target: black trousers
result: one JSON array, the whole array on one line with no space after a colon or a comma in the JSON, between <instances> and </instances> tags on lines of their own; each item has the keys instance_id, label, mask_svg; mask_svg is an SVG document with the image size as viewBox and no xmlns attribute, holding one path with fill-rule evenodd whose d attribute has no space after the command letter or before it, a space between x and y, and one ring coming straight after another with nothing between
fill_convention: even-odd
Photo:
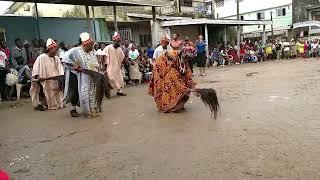
<instances>
[{"instance_id":1,"label":"black trousers","mask_svg":"<svg viewBox=\"0 0 320 180\"><path fill-rule=\"evenodd\" d=\"M193 74L194 59L193 57L192 59L188 60L188 65L190 68Z\"/></svg>"},{"instance_id":2,"label":"black trousers","mask_svg":"<svg viewBox=\"0 0 320 180\"><path fill-rule=\"evenodd\" d=\"M6 99L7 98L6 93L6 87L7 89L6 81L6 77L7 71L3 69L0 69L0 94L2 99Z\"/></svg>"},{"instance_id":3,"label":"black trousers","mask_svg":"<svg viewBox=\"0 0 320 180\"><path fill-rule=\"evenodd\" d=\"M72 106L77 106L79 103L79 99L78 84L78 80L77 75L73 74L75 73L70 72L69 83L69 91L73 92L72 93L71 98L71 102Z\"/></svg>"}]
</instances>

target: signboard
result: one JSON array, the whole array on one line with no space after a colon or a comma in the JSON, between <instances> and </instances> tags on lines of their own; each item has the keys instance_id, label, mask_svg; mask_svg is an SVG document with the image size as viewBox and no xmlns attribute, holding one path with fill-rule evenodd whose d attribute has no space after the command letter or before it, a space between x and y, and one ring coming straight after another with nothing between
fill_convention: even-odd
<instances>
[{"instance_id":1,"label":"signboard","mask_svg":"<svg viewBox=\"0 0 320 180\"><path fill-rule=\"evenodd\" d=\"M306 22L302 22L294 23L293 25L293 29L305 27L314 26L320 27L320 21L304 21Z\"/></svg>"},{"instance_id":2,"label":"signboard","mask_svg":"<svg viewBox=\"0 0 320 180\"><path fill-rule=\"evenodd\" d=\"M206 13L208 10L208 6L198 6L194 8L194 11L198 13Z\"/></svg>"}]
</instances>

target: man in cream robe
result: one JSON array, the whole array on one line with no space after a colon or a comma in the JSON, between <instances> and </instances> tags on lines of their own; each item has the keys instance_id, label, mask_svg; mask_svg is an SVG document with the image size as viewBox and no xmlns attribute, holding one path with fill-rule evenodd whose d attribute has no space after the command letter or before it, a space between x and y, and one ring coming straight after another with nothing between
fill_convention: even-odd
<instances>
[{"instance_id":1,"label":"man in cream robe","mask_svg":"<svg viewBox=\"0 0 320 180\"><path fill-rule=\"evenodd\" d=\"M110 84L113 88L118 90L117 95L120 96L127 96L121 90L124 86L124 81L123 76L121 70L122 64L125 56L121 48L120 47L121 38L119 33L115 31L115 33L112 39L113 39L114 44L109 45L104 49L106 60L105 59L105 64L107 69L107 73L110 81Z\"/></svg>"},{"instance_id":2,"label":"man in cream robe","mask_svg":"<svg viewBox=\"0 0 320 180\"><path fill-rule=\"evenodd\" d=\"M35 110L43 111L47 109L52 110L63 108L63 91L59 85L58 80L64 76L64 70L60 60L58 56L57 57L58 48L57 44L53 40L49 38L47 41L47 52L40 55L36 60L33 66L32 75L33 81L30 89L30 93Z\"/></svg>"}]
</instances>

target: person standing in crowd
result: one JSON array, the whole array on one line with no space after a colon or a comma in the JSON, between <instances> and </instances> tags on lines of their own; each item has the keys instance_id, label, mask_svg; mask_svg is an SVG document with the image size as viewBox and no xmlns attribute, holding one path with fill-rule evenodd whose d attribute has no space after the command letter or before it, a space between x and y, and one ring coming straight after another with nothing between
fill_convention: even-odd
<instances>
[{"instance_id":1,"label":"person standing in crowd","mask_svg":"<svg viewBox=\"0 0 320 180\"><path fill-rule=\"evenodd\" d=\"M290 46L291 58L297 58L297 50L296 45L294 41L294 39L292 39L291 42Z\"/></svg>"},{"instance_id":2,"label":"person standing in crowd","mask_svg":"<svg viewBox=\"0 0 320 180\"><path fill-rule=\"evenodd\" d=\"M313 40L311 45L312 51L311 49L312 53L312 57L316 57L315 58L317 57L318 47L318 42L315 40Z\"/></svg>"},{"instance_id":3,"label":"person standing in crowd","mask_svg":"<svg viewBox=\"0 0 320 180\"><path fill-rule=\"evenodd\" d=\"M68 50L68 49L63 41L59 43L59 47L58 56L60 59L61 61L63 57Z\"/></svg>"},{"instance_id":4,"label":"person standing in crowd","mask_svg":"<svg viewBox=\"0 0 320 180\"><path fill-rule=\"evenodd\" d=\"M290 43L287 41L283 43L283 48L284 58L289 59L290 59L291 55L290 50Z\"/></svg>"},{"instance_id":5,"label":"person standing in crowd","mask_svg":"<svg viewBox=\"0 0 320 180\"><path fill-rule=\"evenodd\" d=\"M9 48L7 47L6 42L4 39L1 39L0 42L0 51L4 52L6 54L7 60L6 65L9 66L10 64L10 57L11 53Z\"/></svg>"},{"instance_id":6,"label":"person standing in crowd","mask_svg":"<svg viewBox=\"0 0 320 180\"><path fill-rule=\"evenodd\" d=\"M129 62L129 50L130 52L129 45L132 44L128 41L130 40L125 39L123 42L122 46L121 47L122 50L124 54L124 60L123 60L124 62L122 66L124 66L125 71L123 72L127 72L128 77L128 81L131 82L131 80L129 74L128 75L130 63Z\"/></svg>"},{"instance_id":7,"label":"person standing in crowd","mask_svg":"<svg viewBox=\"0 0 320 180\"><path fill-rule=\"evenodd\" d=\"M25 49L21 40L22 39L17 38L15 41L15 45L17 45L13 48L12 49L12 56L11 54L12 60L12 67L18 71L18 74L19 82L24 84L29 80L31 80L31 71L28 65L27 64L27 53Z\"/></svg>"},{"instance_id":8,"label":"person standing in crowd","mask_svg":"<svg viewBox=\"0 0 320 180\"><path fill-rule=\"evenodd\" d=\"M88 71L93 72L99 73L99 63L94 53L94 42L88 32L80 33L81 46L70 49L63 58L62 62L67 65L66 71L65 90L65 102L66 104L71 101L72 107L70 112L72 117L78 117L79 115L76 110L76 107L79 103L83 111L86 118L93 118L98 116L98 111L103 111L98 106L96 90L97 86L95 86L95 79L94 75L87 73Z\"/></svg>"},{"instance_id":9,"label":"person standing in crowd","mask_svg":"<svg viewBox=\"0 0 320 180\"><path fill-rule=\"evenodd\" d=\"M41 56L41 54L45 52L42 52L39 42L39 40L35 39L33 39L32 42L32 44L30 48L31 54L31 58L30 58L28 63L29 67L33 67L34 63L40 54Z\"/></svg>"},{"instance_id":10,"label":"person standing in crowd","mask_svg":"<svg viewBox=\"0 0 320 180\"><path fill-rule=\"evenodd\" d=\"M6 83L6 74L10 72L8 65L8 58L6 54L6 53L1 50L0 53L0 103L2 99L3 100L8 100L6 93L7 86Z\"/></svg>"},{"instance_id":11,"label":"person standing in crowd","mask_svg":"<svg viewBox=\"0 0 320 180\"><path fill-rule=\"evenodd\" d=\"M156 60L157 59L164 53L172 50L173 50L171 46L169 45L170 41L167 37L166 38L165 36L161 38L160 43L161 45L156 48L154 52L153 59L153 64Z\"/></svg>"},{"instance_id":12,"label":"person standing in crowd","mask_svg":"<svg viewBox=\"0 0 320 180\"><path fill-rule=\"evenodd\" d=\"M309 57L309 51L308 53L309 48L308 44L310 43L307 41L305 41L304 44L304 57L307 58Z\"/></svg>"},{"instance_id":13,"label":"person standing in crowd","mask_svg":"<svg viewBox=\"0 0 320 180\"><path fill-rule=\"evenodd\" d=\"M309 41L307 43L307 57L310 58L312 57L312 43L313 42Z\"/></svg>"},{"instance_id":14,"label":"person standing in crowd","mask_svg":"<svg viewBox=\"0 0 320 180\"><path fill-rule=\"evenodd\" d=\"M192 47L195 47L194 43L191 41L189 36L186 36L184 41L185 41L186 44Z\"/></svg>"},{"instance_id":15,"label":"person standing in crowd","mask_svg":"<svg viewBox=\"0 0 320 180\"><path fill-rule=\"evenodd\" d=\"M205 72L206 60L206 47L207 45L205 41L204 40L202 35L199 35L199 38L196 43L197 53L197 65L199 68L200 72L200 76L204 77L206 76Z\"/></svg>"},{"instance_id":16,"label":"person standing in crowd","mask_svg":"<svg viewBox=\"0 0 320 180\"><path fill-rule=\"evenodd\" d=\"M146 51L147 55L148 58L151 59L153 58L154 53L154 49L152 47L151 43L148 43L148 47Z\"/></svg>"},{"instance_id":17,"label":"person standing in crowd","mask_svg":"<svg viewBox=\"0 0 320 180\"><path fill-rule=\"evenodd\" d=\"M139 65L138 63L139 59L138 59L140 54L138 50L137 48L136 50L135 44L132 44L131 49L129 52L129 58L131 63L129 69L129 75L134 84L136 84L141 80L142 76L141 72L139 70Z\"/></svg>"},{"instance_id":18,"label":"person standing in crowd","mask_svg":"<svg viewBox=\"0 0 320 180\"><path fill-rule=\"evenodd\" d=\"M58 51L58 45L50 38L49 38L46 45L47 49L46 53L44 53L38 56L33 66L32 75L33 81L31 85L30 92L31 98L35 110L45 111L48 107L49 110L55 110L63 108L63 90L59 86L59 77L64 76L64 70L60 59L57 55Z\"/></svg>"},{"instance_id":19,"label":"person standing in crowd","mask_svg":"<svg viewBox=\"0 0 320 180\"><path fill-rule=\"evenodd\" d=\"M279 40L278 42L277 40L275 50L276 50L277 60L280 60L281 59L282 49L282 44Z\"/></svg>"},{"instance_id":20,"label":"person standing in crowd","mask_svg":"<svg viewBox=\"0 0 320 180\"><path fill-rule=\"evenodd\" d=\"M107 73L109 78L110 84L112 88L117 89L117 95L120 96L126 96L126 94L122 92L122 88L124 87L124 82L123 75L121 71L122 64L124 60L125 56L123 51L120 47L121 37L119 33L115 32L113 38L112 36L113 43L105 47L104 51L106 55L105 65L107 69Z\"/></svg>"},{"instance_id":21,"label":"person standing in crowd","mask_svg":"<svg viewBox=\"0 0 320 180\"><path fill-rule=\"evenodd\" d=\"M94 46L94 51L97 52L100 48L100 47L99 43L95 43Z\"/></svg>"},{"instance_id":22,"label":"person standing in crowd","mask_svg":"<svg viewBox=\"0 0 320 180\"><path fill-rule=\"evenodd\" d=\"M173 50L180 50L182 45L182 41L180 39L180 35L178 34L173 34L173 38L170 43L170 47L171 46Z\"/></svg>"},{"instance_id":23,"label":"person standing in crowd","mask_svg":"<svg viewBox=\"0 0 320 180\"><path fill-rule=\"evenodd\" d=\"M46 42L42 39L40 39L39 42L40 47L42 52L45 52L46 50Z\"/></svg>"}]
</instances>

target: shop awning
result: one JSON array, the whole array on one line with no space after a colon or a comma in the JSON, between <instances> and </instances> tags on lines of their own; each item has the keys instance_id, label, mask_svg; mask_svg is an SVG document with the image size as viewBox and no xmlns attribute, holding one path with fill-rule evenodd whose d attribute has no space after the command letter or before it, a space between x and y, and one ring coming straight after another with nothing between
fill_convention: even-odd
<instances>
[{"instance_id":1,"label":"shop awning","mask_svg":"<svg viewBox=\"0 0 320 180\"><path fill-rule=\"evenodd\" d=\"M320 28L320 21L304 21L306 22L302 22L294 23L293 25L293 29L306 27L315 26Z\"/></svg>"}]
</instances>

